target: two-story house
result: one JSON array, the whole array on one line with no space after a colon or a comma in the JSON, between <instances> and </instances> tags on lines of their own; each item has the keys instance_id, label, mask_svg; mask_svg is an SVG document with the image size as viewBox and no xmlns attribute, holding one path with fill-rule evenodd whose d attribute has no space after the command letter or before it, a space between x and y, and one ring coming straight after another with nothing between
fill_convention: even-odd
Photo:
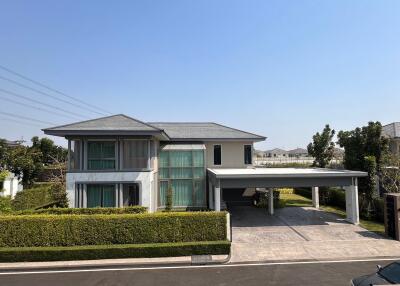
<instances>
[{"instance_id":1,"label":"two-story house","mask_svg":"<svg viewBox=\"0 0 400 286\"><path fill-rule=\"evenodd\" d=\"M118 207L136 205L146 206L152 212L165 206L167 188L173 187L173 207L193 209L208 207L206 168L244 168L253 167L253 142L264 141L265 137L214 123L208 122L177 123L173 122L155 122L147 123L121 114L112 116L44 129L45 134L65 137L68 141L68 172L66 178L66 185L70 207Z\"/></svg>"},{"instance_id":2,"label":"two-story house","mask_svg":"<svg viewBox=\"0 0 400 286\"><path fill-rule=\"evenodd\" d=\"M394 122L383 126L382 131L385 137L389 138L389 150L394 154L400 155L400 122Z\"/></svg>"}]
</instances>

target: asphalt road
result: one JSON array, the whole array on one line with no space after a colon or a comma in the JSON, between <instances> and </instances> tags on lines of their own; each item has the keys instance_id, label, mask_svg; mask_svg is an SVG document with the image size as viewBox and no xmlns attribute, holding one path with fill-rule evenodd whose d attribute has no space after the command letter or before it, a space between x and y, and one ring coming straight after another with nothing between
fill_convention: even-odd
<instances>
[{"instance_id":1,"label":"asphalt road","mask_svg":"<svg viewBox=\"0 0 400 286\"><path fill-rule=\"evenodd\" d=\"M361 262L317 263L281 265L247 265L221 266L165 268L149 269L135 269L123 268L117 270L98 269L94 270L70 270L76 272L48 273L24 274L0 274L0 286L28 285L37 286L90 285L170 285L176 286L181 285L243 285L247 286L258 285L331 285L348 285L351 278L376 271L376 264L386 265L391 261L367 261Z\"/></svg>"}]
</instances>

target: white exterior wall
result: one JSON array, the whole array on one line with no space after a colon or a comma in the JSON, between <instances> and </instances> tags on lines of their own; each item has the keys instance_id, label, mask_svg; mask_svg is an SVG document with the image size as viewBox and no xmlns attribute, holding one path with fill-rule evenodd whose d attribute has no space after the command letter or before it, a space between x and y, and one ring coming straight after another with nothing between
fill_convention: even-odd
<instances>
[{"instance_id":1,"label":"white exterior wall","mask_svg":"<svg viewBox=\"0 0 400 286\"><path fill-rule=\"evenodd\" d=\"M11 198L14 198L17 192L22 191L23 189L23 187L21 183L21 179L19 179L13 174L11 174L4 180L3 185L3 189L4 191L0 193L1 196L11 196Z\"/></svg>"},{"instance_id":2,"label":"white exterior wall","mask_svg":"<svg viewBox=\"0 0 400 286\"><path fill-rule=\"evenodd\" d=\"M149 171L147 172L90 172L68 173L67 172L66 181L67 194L69 202L69 207L75 207L75 188L77 183L85 184L86 183L138 183L139 185L139 200L140 205L148 208L149 212L154 212L156 209L156 193L154 189L155 184L154 179L155 179L154 172Z\"/></svg>"},{"instance_id":3,"label":"white exterior wall","mask_svg":"<svg viewBox=\"0 0 400 286\"><path fill-rule=\"evenodd\" d=\"M252 142L230 142L224 141L222 142L209 142L205 143L206 147L206 168L246 168L253 167L254 160L253 156L254 152L254 147L252 147L252 162L253 164L249 165L244 164L244 145L250 145L254 146ZM214 145L221 145L221 165L214 165Z\"/></svg>"}]
</instances>

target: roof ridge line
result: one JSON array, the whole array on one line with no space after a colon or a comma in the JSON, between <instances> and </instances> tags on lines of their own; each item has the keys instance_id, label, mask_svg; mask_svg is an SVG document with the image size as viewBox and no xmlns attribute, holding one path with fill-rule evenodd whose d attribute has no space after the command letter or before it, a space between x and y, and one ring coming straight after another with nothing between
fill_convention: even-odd
<instances>
[{"instance_id":1,"label":"roof ridge line","mask_svg":"<svg viewBox=\"0 0 400 286\"><path fill-rule=\"evenodd\" d=\"M249 132L235 128L230 127L219 123L214 122L210 122L212 123L223 127L228 128L232 130L233 130L245 133L255 136L262 138L264 138L264 140L268 137L264 136L263 136L253 133Z\"/></svg>"},{"instance_id":2,"label":"roof ridge line","mask_svg":"<svg viewBox=\"0 0 400 286\"><path fill-rule=\"evenodd\" d=\"M119 115L123 115L121 114L114 114L116 115L111 115L98 118L85 120L81 121L78 121L70 123L57 126L46 128L40 129L43 131L47 129L53 129L58 128L65 127L69 125L84 123L97 120L104 119L112 117Z\"/></svg>"},{"instance_id":3,"label":"roof ridge line","mask_svg":"<svg viewBox=\"0 0 400 286\"><path fill-rule=\"evenodd\" d=\"M57 126L46 128L40 129L43 131L47 129L54 129L59 128L66 127L70 125L86 123L93 121L101 120L113 117L119 116L132 120L149 127L154 129L158 131L162 131L163 132L164 130L154 126L148 123L142 121L130 116L120 113L119 114L115 114L107 116L97 118L93 119L89 119L87 120L74 122Z\"/></svg>"}]
</instances>

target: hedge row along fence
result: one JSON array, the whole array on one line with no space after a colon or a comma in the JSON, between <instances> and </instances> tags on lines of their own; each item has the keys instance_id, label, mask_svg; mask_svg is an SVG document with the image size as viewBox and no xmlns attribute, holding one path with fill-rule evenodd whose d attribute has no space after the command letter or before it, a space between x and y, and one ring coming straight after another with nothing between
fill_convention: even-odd
<instances>
[{"instance_id":1,"label":"hedge row along fence","mask_svg":"<svg viewBox=\"0 0 400 286\"><path fill-rule=\"evenodd\" d=\"M101 207L95 208L53 208L33 210L29 210L17 211L10 214L12 215L42 215L46 214L55 215L78 215L85 214L89 215L100 214L133 214L146 213L148 208L141 206L130 206L132 207L116 208L111 207L103 208L99 208Z\"/></svg>"},{"instance_id":2,"label":"hedge row along fence","mask_svg":"<svg viewBox=\"0 0 400 286\"><path fill-rule=\"evenodd\" d=\"M171 257L195 255L204 255L208 254L219 255L229 254L230 250L230 241L206 241L204 242L186 242L170 243L148 244L105 245L85 246L59 247L36 247L0 248L0 262L42 261L77 260L102 259L123 258L158 257Z\"/></svg>"},{"instance_id":3,"label":"hedge row along fence","mask_svg":"<svg viewBox=\"0 0 400 286\"><path fill-rule=\"evenodd\" d=\"M227 240L226 233L226 212L190 212L188 213L167 213L145 214L75 215L34 215L6 216L0 217L0 247L69 246L92 245L127 244L158 243L212 241Z\"/></svg>"}]
</instances>

